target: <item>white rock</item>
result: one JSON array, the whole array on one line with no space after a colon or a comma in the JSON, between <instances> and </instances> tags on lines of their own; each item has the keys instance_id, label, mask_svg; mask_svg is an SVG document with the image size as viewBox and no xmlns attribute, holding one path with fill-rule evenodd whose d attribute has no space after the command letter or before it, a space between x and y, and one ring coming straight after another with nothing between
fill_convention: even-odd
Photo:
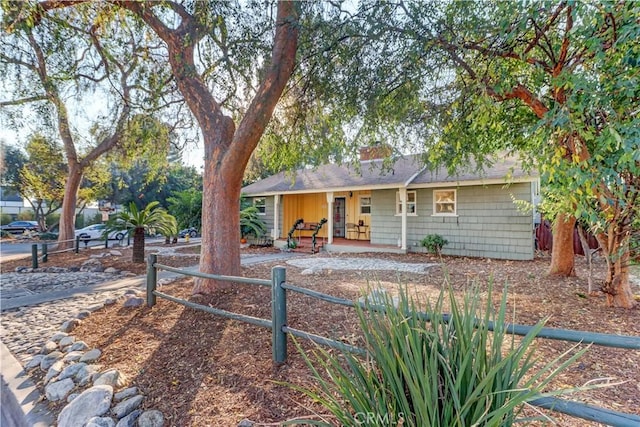
<instances>
[{"instance_id":1,"label":"white rock","mask_svg":"<svg viewBox=\"0 0 640 427\"><path fill-rule=\"evenodd\" d=\"M25 365L25 369L29 370L40 366L42 360L45 356L41 354L37 355L36 355Z\"/></svg>"},{"instance_id":2,"label":"white rock","mask_svg":"<svg viewBox=\"0 0 640 427\"><path fill-rule=\"evenodd\" d=\"M109 267L104 270L104 273L113 274L117 274L119 271L113 267Z\"/></svg>"},{"instance_id":3,"label":"white rock","mask_svg":"<svg viewBox=\"0 0 640 427\"><path fill-rule=\"evenodd\" d=\"M51 341L58 342L63 338L67 336L68 336L68 334L64 332L57 332L57 333L53 335L50 339Z\"/></svg>"},{"instance_id":4,"label":"white rock","mask_svg":"<svg viewBox=\"0 0 640 427\"><path fill-rule=\"evenodd\" d=\"M67 350L68 352L75 351L84 351L88 349L89 348L87 344L83 341L76 341L78 342L74 342Z\"/></svg>"},{"instance_id":5,"label":"white rock","mask_svg":"<svg viewBox=\"0 0 640 427\"><path fill-rule=\"evenodd\" d=\"M123 390L119 392L114 394L114 398L113 396L114 401L120 401L129 397L136 395L138 391L137 387L131 387Z\"/></svg>"},{"instance_id":6,"label":"white rock","mask_svg":"<svg viewBox=\"0 0 640 427\"><path fill-rule=\"evenodd\" d=\"M136 422L142 412L142 410L137 409L132 412L118 421L118 422L115 427L134 427L136 426Z\"/></svg>"},{"instance_id":7,"label":"white rock","mask_svg":"<svg viewBox=\"0 0 640 427\"><path fill-rule=\"evenodd\" d=\"M89 363L97 360L101 355L101 350L96 348L91 350L87 352L80 358L80 362L89 362Z\"/></svg>"},{"instance_id":8,"label":"white rock","mask_svg":"<svg viewBox=\"0 0 640 427\"><path fill-rule=\"evenodd\" d=\"M76 375L80 370L81 369L87 365L83 363L75 363L68 366L61 371L58 377L58 380L61 380L67 378L75 377Z\"/></svg>"},{"instance_id":9,"label":"white rock","mask_svg":"<svg viewBox=\"0 0 640 427\"><path fill-rule=\"evenodd\" d=\"M79 385L84 385L88 383L92 375L98 372L101 367L100 365L88 365L84 363L80 363L82 366L78 371L75 378Z\"/></svg>"},{"instance_id":10,"label":"white rock","mask_svg":"<svg viewBox=\"0 0 640 427\"><path fill-rule=\"evenodd\" d=\"M90 387L82 393L69 404L63 408L58 417L58 427L75 427L84 426L91 418L105 414L109 409L113 393L113 387L106 385Z\"/></svg>"},{"instance_id":11,"label":"white rock","mask_svg":"<svg viewBox=\"0 0 640 427\"><path fill-rule=\"evenodd\" d=\"M83 352L79 351L74 351L67 353L62 359L66 362L73 362L77 361L83 356Z\"/></svg>"},{"instance_id":12,"label":"white rock","mask_svg":"<svg viewBox=\"0 0 640 427\"><path fill-rule=\"evenodd\" d=\"M117 250L113 250L109 251L110 255L113 256L122 256L122 252L121 252Z\"/></svg>"},{"instance_id":13,"label":"white rock","mask_svg":"<svg viewBox=\"0 0 640 427\"><path fill-rule=\"evenodd\" d=\"M45 392L46 398L50 401L57 401L63 399L75 386L74 382L69 378L63 380L50 383L45 388Z\"/></svg>"},{"instance_id":14,"label":"white rock","mask_svg":"<svg viewBox=\"0 0 640 427\"><path fill-rule=\"evenodd\" d=\"M127 297L123 305L123 307L133 308L134 307L139 307L145 304L145 299L140 297L135 297L127 296Z\"/></svg>"},{"instance_id":15,"label":"white rock","mask_svg":"<svg viewBox=\"0 0 640 427\"><path fill-rule=\"evenodd\" d=\"M138 419L138 427L164 427L164 418L162 412L155 410L149 410L142 413Z\"/></svg>"},{"instance_id":16,"label":"white rock","mask_svg":"<svg viewBox=\"0 0 640 427\"><path fill-rule=\"evenodd\" d=\"M59 375L64 368L64 362L61 360L57 360L59 361L54 362L52 366L49 369L46 375L44 380L45 384L49 382L50 380Z\"/></svg>"},{"instance_id":17,"label":"white rock","mask_svg":"<svg viewBox=\"0 0 640 427\"><path fill-rule=\"evenodd\" d=\"M116 424L114 420L112 418L108 417L92 417L87 423L84 427L114 427Z\"/></svg>"},{"instance_id":18,"label":"white rock","mask_svg":"<svg viewBox=\"0 0 640 427\"><path fill-rule=\"evenodd\" d=\"M68 336L63 338L59 341L60 348L64 348L74 343L75 341L75 337L71 336Z\"/></svg>"},{"instance_id":19,"label":"white rock","mask_svg":"<svg viewBox=\"0 0 640 427\"><path fill-rule=\"evenodd\" d=\"M126 383L126 379L124 375L115 369L110 369L99 375L94 381L94 385L109 385L116 389L123 387Z\"/></svg>"},{"instance_id":20,"label":"white rock","mask_svg":"<svg viewBox=\"0 0 640 427\"><path fill-rule=\"evenodd\" d=\"M59 351L55 351L48 354L42 358L40 365L41 370L46 371L58 360L63 359L61 358L65 355L61 352Z\"/></svg>"},{"instance_id":21,"label":"white rock","mask_svg":"<svg viewBox=\"0 0 640 427\"><path fill-rule=\"evenodd\" d=\"M68 404L80 395L80 393L72 393L68 395L66 400Z\"/></svg>"},{"instance_id":22,"label":"white rock","mask_svg":"<svg viewBox=\"0 0 640 427\"><path fill-rule=\"evenodd\" d=\"M66 321L62 324L61 329L62 331L67 333L72 331L78 326L81 324L81 320L77 319L71 319L67 321Z\"/></svg>"},{"instance_id":23,"label":"white rock","mask_svg":"<svg viewBox=\"0 0 640 427\"><path fill-rule=\"evenodd\" d=\"M144 397L141 395L137 395L133 397L125 400L119 403L114 407L112 408L112 412L115 417L119 419L124 417L129 414L140 406Z\"/></svg>"},{"instance_id":24,"label":"white rock","mask_svg":"<svg viewBox=\"0 0 640 427\"><path fill-rule=\"evenodd\" d=\"M47 341L43 347L42 348L41 353L46 354L48 354L58 349L58 345L56 342L52 341Z\"/></svg>"}]
</instances>

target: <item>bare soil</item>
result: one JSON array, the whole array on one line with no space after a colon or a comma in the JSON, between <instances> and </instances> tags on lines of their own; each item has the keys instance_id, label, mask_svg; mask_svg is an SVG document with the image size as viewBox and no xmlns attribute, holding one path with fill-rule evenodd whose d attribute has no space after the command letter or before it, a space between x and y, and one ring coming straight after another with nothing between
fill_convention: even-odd
<instances>
[{"instance_id":1,"label":"bare soil","mask_svg":"<svg viewBox=\"0 0 640 427\"><path fill-rule=\"evenodd\" d=\"M245 418L260 426L273 425L298 417L322 418L327 413L319 406L284 384L312 385L310 372L293 344L289 342L287 363L275 366L271 358L271 332L267 329L225 319L160 299L154 308L125 309L120 305L106 307L85 320L74 333L80 339L103 350L101 364L122 371L146 396L144 407L162 410L170 426L235 426ZM547 317L547 327L636 336L640 336L640 308L627 310L605 307L605 298L599 293L588 295L586 262L577 257L577 277L567 278L550 277L546 273L550 259L542 257L526 262L444 257L441 265L424 274L378 271L374 273L329 270L313 275L303 275L298 268L287 266L287 282L343 298L356 299L373 286L383 286L393 293L402 282L419 298L434 298L447 279L460 294L474 283L484 289L491 280L497 294L508 284L508 304L514 323L531 325ZM574 387L599 379L623 384L572 395L572 399L626 413L640 414L640 351L592 346L578 362L554 381L553 389ZM292 294L288 301L288 325L356 345L361 344L354 310ZM270 289L234 284L232 289L213 295L211 306L263 318L270 318ZM570 343L540 339L536 343L540 361L548 361L571 347ZM130 250L125 250L123 257L104 259L104 265L143 274L146 266L130 264ZM419 263L441 261L424 255L362 254L348 257L380 258ZM188 299L193 281L184 279L162 287L161 292ZM78 265L88 253L50 256L49 265ZM243 267L243 276L269 279L272 264ZM557 426L594 426L599 424L555 414ZM178 266L197 264L196 256L163 258L160 263ZM596 283L603 278L604 262L596 260ZM4 272L18 265L15 261L1 266ZM303 341L302 348L309 350L314 346ZM244 249L248 251L262 251L274 249Z\"/></svg>"}]
</instances>

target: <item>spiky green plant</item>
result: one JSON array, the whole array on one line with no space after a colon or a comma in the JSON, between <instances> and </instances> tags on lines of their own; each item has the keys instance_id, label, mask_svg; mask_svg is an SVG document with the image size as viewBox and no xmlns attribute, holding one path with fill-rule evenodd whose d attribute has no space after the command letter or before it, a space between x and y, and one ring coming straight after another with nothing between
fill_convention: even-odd
<instances>
[{"instance_id":1,"label":"spiky green plant","mask_svg":"<svg viewBox=\"0 0 640 427\"><path fill-rule=\"evenodd\" d=\"M260 218L258 209L254 206L250 206L245 208L240 211L240 219L241 235L243 238L249 235L254 235L255 237L259 237L263 236L266 232L266 226L263 220Z\"/></svg>"},{"instance_id":2,"label":"spiky green plant","mask_svg":"<svg viewBox=\"0 0 640 427\"><path fill-rule=\"evenodd\" d=\"M539 323L520 341L506 334L506 289L497 312L492 307L491 289L484 305L477 290L466 295L460 304L450 288L441 293L434 305L427 304L425 315L419 314L414 303L403 289L396 303L387 293L378 294L357 311L367 350L366 358L349 353L335 354L320 348L311 355L302 352L317 384L311 388L293 386L324 406L338 425L398 425L424 427L511 426L517 419L518 413L527 401L542 396L541 391L555 376L581 356L587 348L578 351L576 347L534 372L535 356L534 340L544 323ZM334 425L334 421L296 420L292 424ZM450 315L443 315L445 299L449 301ZM496 326L492 333L487 327L491 324Z\"/></svg>"},{"instance_id":3,"label":"spiky green plant","mask_svg":"<svg viewBox=\"0 0 640 427\"><path fill-rule=\"evenodd\" d=\"M145 233L159 233L165 236L173 236L177 235L177 220L164 209L158 206L160 202L154 201L147 205L144 209L139 210L133 202L129 205L128 210L119 212L110 219L106 225L106 234L118 230L126 230L133 233L133 239L132 262L137 263L144 263Z\"/></svg>"}]
</instances>

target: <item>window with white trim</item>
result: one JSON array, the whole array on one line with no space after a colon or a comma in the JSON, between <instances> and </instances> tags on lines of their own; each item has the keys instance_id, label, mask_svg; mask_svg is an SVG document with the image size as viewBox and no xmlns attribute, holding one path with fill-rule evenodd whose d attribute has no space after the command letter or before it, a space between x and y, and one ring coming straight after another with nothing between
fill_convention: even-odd
<instances>
[{"instance_id":1,"label":"window with white trim","mask_svg":"<svg viewBox=\"0 0 640 427\"><path fill-rule=\"evenodd\" d=\"M360 203L360 214L365 215L370 215L371 213L371 197L369 196L361 196L359 201Z\"/></svg>"},{"instance_id":2,"label":"window with white trim","mask_svg":"<svg viewBox=\"0 0 640 427\"><path fill-rule=\"evenodd\" d=\"M258 197L253 199L253 205L258 211L258 215L266 215L266 198L262 197Z\"/></svg>"},{"instance_id":3,"label":"window with white trim","mask_svg":"<svg viewBox=\"0 0 640 427\"><path fill-rule=\"evenodd\" d=\"M455 189L449 189L445 190L433 190L433 215L440 216L453 216L457 215L457 194Z\"/></svg>"},{"instance_id":4,"label":"window with white trim","mask_svg":"<svg viewBox=\"0 0 640 427\"><path fill-rule=\"evenodd\" d=\"M406 197L407 215L417 215L417 198L416 191L406 191ZM402 204L400 198L400 192L396 192L396 215L402 215Z\"/></svg>"}]
</instances>

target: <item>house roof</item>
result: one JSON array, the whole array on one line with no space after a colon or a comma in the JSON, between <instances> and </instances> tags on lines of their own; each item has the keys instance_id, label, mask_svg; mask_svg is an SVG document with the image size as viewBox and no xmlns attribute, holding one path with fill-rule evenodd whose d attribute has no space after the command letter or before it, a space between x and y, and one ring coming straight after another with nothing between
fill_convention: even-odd
<instances>
[{"instance_id":1,"label":"house roof","mask_svg":"<svg viewBox=\"0 0 640 427\"><path fill-rule=\"evenodd\" d=\"M328 164L312 169L301 169L292 174L279 173L244 187L241 191L249 196L263 196L288 193L312 193L316 192L384 189L404 187L411 188L437 187L454 183L458 185L474 185L532 181L537 179L537 175L527 173L520 167L520 163L515 158L502 158L493 163L490 168L477 172L474 164L458 170L451 176L444 167L432 171L425 167L420 155L406 155L392 161L376 160L359 163L351 163L343 165Z\"/></svg>"}]
</instances>

